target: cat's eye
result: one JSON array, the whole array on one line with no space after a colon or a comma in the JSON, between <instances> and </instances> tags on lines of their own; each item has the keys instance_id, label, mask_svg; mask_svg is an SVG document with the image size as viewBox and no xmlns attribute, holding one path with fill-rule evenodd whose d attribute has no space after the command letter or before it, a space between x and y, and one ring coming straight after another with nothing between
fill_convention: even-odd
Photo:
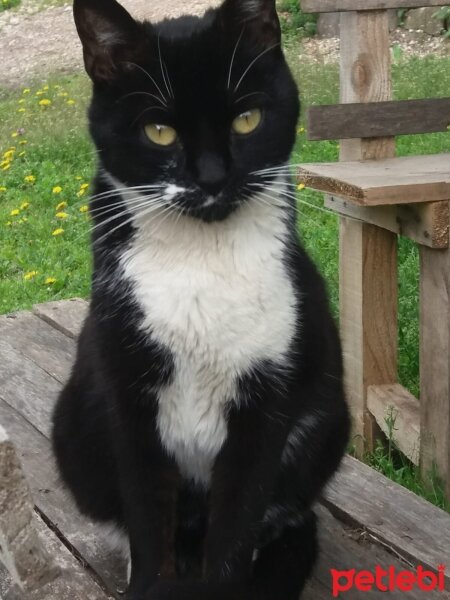
<instances>
[{"instance_id":1,"label":"cat's eye","mask_svg":"<svg viewBox=\"0 0 450 600\"><path fill-rule=\"evenodd\" d=\"M170 146L176 141L177 137L177 133L175 129L171 127L166 125L156 124L149 124L145 126L145 132L148 138L154 143L158 145L165 146Z\"/></svg>"},{"instance_id":2,"label":"cat's eye","mask_svg":"<svg viewBox=\"0 0 450 600\"><path fill-rule=\"evenodd\" d=\"M262 112L258 109L253 109L243 113L239 115L233 120L232 124L232 128L234 132L241 135L245 135L250 133L256 130L260 123L262 118Z\"/></svg>"}]
</instances>

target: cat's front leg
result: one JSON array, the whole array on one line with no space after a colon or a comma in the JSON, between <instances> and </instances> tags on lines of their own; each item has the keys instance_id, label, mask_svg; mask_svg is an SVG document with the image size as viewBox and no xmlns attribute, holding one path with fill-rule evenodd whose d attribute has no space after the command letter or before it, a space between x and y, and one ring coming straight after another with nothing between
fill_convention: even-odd
<instances>
[{"instance_id":1,"label":"cat's front leg","mask_svg":"<svg viewBox=\"0 0 450 600\"><path fill-rule=\"evenodd\" d=\"M138 414L133 416L133 407L129 407L127 418L120 420L120 432L117 428L116 443L120 484L125 523L129 534L131 561L131 573L127 598L131 600L143 600L159 577L170 578L175 576L174 545L176 501L178 486L178 473L175 466L165 453L161 446L150 416L141 409Z\"/></svg>"},{"instance_id":2,"label":"cat's front leg","mask_svg":"<svg viewBox=\"0 0 450 600\"><path fill-rule=\"evenodd\" d=\"M257 544L262 520L273 492L279 467L281 454L286 437L289 419L275 408L282 403L282 399L271 401L268 396L263 402L260 396L257 401L235 409L229 414L228 429L228 437L216 461L211 488L210 518L205 547L204 578L210 582L242 583L250 580L254 550Z\"/></svg>"}]
</instances>

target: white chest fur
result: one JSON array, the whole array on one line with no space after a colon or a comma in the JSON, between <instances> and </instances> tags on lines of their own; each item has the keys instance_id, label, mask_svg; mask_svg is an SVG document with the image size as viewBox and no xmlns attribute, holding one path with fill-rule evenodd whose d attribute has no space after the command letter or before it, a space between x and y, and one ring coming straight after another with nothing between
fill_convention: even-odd
<instances>
[{"instance_id":1,"label":"white chest fur","mask_svg":"<svg viewBox=\"0 0 450 600\"><path fill-rule=\"evenodd\" d=\"M158 391L159 408L158 425L161 440L167 451L174 456L183 476L208 484L214 459L225 441L227 433L225 407L235 396L237 379L259 360L270 359L283 364L294 330L296 318L296 299L282 259L286 229L280 209L254 200L223 222L209 224L176 215L136 219L137 232L131 245L121 258L125 276L132 282L136 299L145 316L140 327L172 352L175 366L173 381Z\"/></svg>"}]
</instances>

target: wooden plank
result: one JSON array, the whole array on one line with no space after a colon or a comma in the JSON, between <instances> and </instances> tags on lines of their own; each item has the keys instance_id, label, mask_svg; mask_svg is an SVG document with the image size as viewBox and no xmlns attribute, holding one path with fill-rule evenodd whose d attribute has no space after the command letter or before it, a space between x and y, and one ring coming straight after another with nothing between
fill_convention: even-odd
<instances>
[{"instance_id":1,"label":"wooden plank","mask_svg":"<svg viewBox=\"0 0 450 600\"><path fill-rule=\"evenodd\" d=\"M420 423L420 408L419 401L400 384L373 386L368 387L367 405L369 410L386 436L393 441L397 448L415 464L419 465Z\"/></svg>"},{"instance_id":2,"label":"wooden plank","mask_svg":"<svg viewBox=\"0 0 450 600\"><path fill-rule=\"evenodd\" d=\"M382 137L447 131L450 121L450 98L436 98L434 99L378 102L314 106L309 109L307 115L307 132L309 140L331 140L361 138Z\"/></svg>"},{"instance_id":3,"label":"wooden plank","mask_svg":"<svg viewBox=\"0 0 450 600\"><path fill-rule=\"evenodd\" d=\"M351 161L345 162L306 164L299 168L298 179L308 187L343 198L363 206L430 202L450 199L450 154L434 155L393 158L383 160ZM357 140L350 140L349 144Z\"/></svg>"},{"instance_id":4,"label":"wooden plank","mask_svg":"<svg viewBox=\"0 0 450 600\"><path fill-rule=\"evenodd\" d=\"M110 595L103 591L91 576L88 570L86 570L46 525L38 515L35 518L38 537L41 544L49 555L54 558L55 564L59 571L58 577L32 592L27 593L26 600L106 600L111 599ZM23 596L16 593L12 586L12 582L8 575L0 566L0 598L7 600L25 600Z\"/></svg>"},{"instance_id":5,"label":"wooden plank","mask_svg":"<svg viewBox=\"0 0 450 600\"><path fill-rule=\"evenodd\" d=\"M357 455L362 456L367 449L374 449L379 430L375 421L367 409L366 399L367 387L371 385L395 383L397 375L397 237L388 231L365 223L342 217L340 221L340 322L344 356L347 392L353 419L353 441ZM391 99L392 89L390 66L389 20L387 12L376 11L363 13L348 13L341 15L341 60L340 64L341 102L346 103L383 101ZM394 156L395 148L394 138L345 140L341 142L340 161L360 161Z\"/></svg>"},{"instance_id":6,"label":"wooden plank","mask_svg":"<svg viewBox=\"0 0 450 600\"><path fill-rule=\"evenodd\" d=\"M443 0L301 0L301 7L303 12L308 13L343 12L347 11L365 11L404 8L439 7L443 5Z\"/></svg>"},{"instance_id":7,"label":"wooden plank","mask_svg":"<svg viewBox=\"0 0 450 600\"><path fill-rule=\"evenodd\" d=\"M386 569L392 565L397 572L406 569L411 570L411 564L393 555L391 551L385 548L368 532L364 528L344 525L335 519L325 507L317 506L315 510L319 518L319 545L321 550L318 563L312 579L305 590L301 600L327 600L332 597L332 585L331 568L340 571L369 571L373 573L377 564ZM373 598L386 598L386 593L376 590L365 592L363 597L360 590L354 588L338 597L360 600L364 597ZM430 598L445 600L450 599L450 593L443 593L437 590L429 593ZM406 594L409 600L422 600L424 591L416 590Z\"/></svg>"},{"instance_id":8,"label":"wooden plank","mask_svg":"<svg viewBox=\"0 0 450 600\"><path fill-rule=\"evenodd\" d=\"M4 424L18 451L26 477L31 489L35 504L51 523L60 536L66 540L66 545L74 548L76 553L101 579L113 595L117 596L117 590L125 587L126 566L120 555L112 550L108 540L107 529L98 526L79 513L69 494L62 484L56 466L49 440L34 427L20 414L0 399L0 422ZM49 410L53 409L52 402Z\"/></svg>"},{"instance_id":9,"label":"wooden plank","mask_svg":"<svg viewBox=\"0 0 450 600\"><path fill-rule=\"evenodd\" d=\"M60 391L61 384L33 362L11 346L8 342L0 338L0 354L1 358L0 379L0 398L20 413L42 433L48 437L50 433L50 425L53 406Z\"/></svg>"},{"instance_id":10,"label":"wooden plank","mask_svg":"<svg viewBox=\"0 0 450 600\"><path fill-rule=\"evenodd\" d=\"M75 342L30 312L20 312L14 314L0 317L0 338L23 356L28 358L60 382L65 382L71 369L75 351ZM68 303L69 308L72 303Z\"/></svg>"},{"instance_id":11,"label":"wooden plank","mask_svg":"<svg viewBox=\"0 0 450 600\"><path fill-rule=\"evenodd\" d=\"M0 562L5 565L11 577L12 586L24 591L30 592L40 588L47 583L57 578L59 574L53 563L51 556L45 550L39 540L35 524L32 498L13 444L4 430L0 425Z\"/></svg>"},{"instance_id":12,"label":"wooden plank","mask_svg":"<svg viewBox=\"0 0 450 600\"><path fill-rule=\"evenodd\" d=\"M80 332L88 311L88 303L84 300L79 298L75 298L70 300L58 301L36 305L33 310L34 314L48 323L52 326L71 338L77 338Z\"/></svg>"},{"instance_id":13,"label":"wooden plank","mask_svg":"<svg viewBox=\"0 0 450 600\"><path fill-rule=\"evenodd\" d=\"M335 196L325 196L325 207L343 216L350 217L366 223L372 224L408 238L420 244L433 248L447 248L449 244L449 201L444 201L419 204L413 204L378 206L359 206Z\"/></svg>"},{"instance_id":14,"label":"wooden plank","mask_svg":"<svg viewBox=\"0 0 450 600\"><path fill-rule=\"evenodd\" d=\"M450 500L450 250L432 250L421 246L420 253L420 371L421 441L420 456L422 473L428 479L429 474L435 467L439 475L446 485L447 496Z\"/></svg>"},{"instance_id":15,"label":"wooden plank","mask_svg":"<svg viewBox=\"0 0 450 600\"><path fill-rule=\"evenodd\" d=\"M450 515L389 480L371 468L357 460L346 456L339 472L327 489L324 502L333 515L352 525L361 527L389 548L414 566L420 565L435 570L440 565L450 565ZM448 587L450 584L450 572L447 567L445 576Z\"/></svg>"}]
</instances>

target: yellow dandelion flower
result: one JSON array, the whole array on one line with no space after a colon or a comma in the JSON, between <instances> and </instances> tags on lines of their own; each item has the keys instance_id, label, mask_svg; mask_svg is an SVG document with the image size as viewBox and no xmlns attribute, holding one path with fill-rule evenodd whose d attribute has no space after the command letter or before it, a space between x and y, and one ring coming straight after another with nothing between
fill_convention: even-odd
<instances>
[{"instance_id":1,"label":"yellow dandelion flower","mask_svg":"<svg viewBox=\"0 0 450 600\"><path fill-rule=\"evenodd\" d=\"M14 138L18 137L19 133L17 132L12 132L11 135L12 138Z\"/></svg>"},{"instance_id":2,"label":"yellow dandelion flower","mask_svg":"<svg viewBox=\"0 0 450 600\"><path fill-rule=\"evenodd\" d=\"M25 94L29 94L31 90L29 89L31 88L25 88L22 93Z\"/></svg>"},{"instance_id":3,"label":"yellow dandelion flower","mask_svg":"<svg viewBox=\"0 0 450 600\"><path fill-rule=\"evenodd\" d=\"M16 150L12 148L4 152L3 157L6 160L10 160L14 155L15 151Z\"/></svg>"},{"instance_id":4,"label":"yellow dandelion flower","mask_svg":"<svg viewBox=\"0 0 450 600\"><path fill-rule=\"evenodd\" d=\"M57 94L59 95L57 96L62 97L67 97L69 94L66 92L61 92Z\"/></svg>"},{"instance_id":5,"label":"yellow dandelion flower","mask_svg":"<svg viewBox=\"0 0 450 600\"><path fill-rule=\"evenodd\" d=\"M10 212L10 216L18 216L20 213L20 209L14 209Z\"/></svg>"},{"instance_id":6,"label":"yellow dandelion flower","mask_svg":"<svg viewBox=\"0 0 450 600\"><path fill-rule=\"evenodd\" d=\"M29 142L26 140L20 140L19 143L19 145L25 145Z\"/></svg>"},{"instance_id":7,"label":"yellow dandelion flower","mask_svg":"<svg viewBox=\"0 0 450 600\"><path fill-rule=\"evenodd\" d=\"M6 159L1 162L0 163L0 167L2 168L10 164L11 160L10 159Z\"/></svg>"},{"instance_id":8,"label":"yellow dandelion flower","mask_svg":"<svg viewBox=\"0 0 450 600\"><path fill-rule=\"evenodd\" d=\"M62 187L58 186L54 186L56 187L53 187L52 192L54 194L58 194L62 192Z\"/></svg>"},{"instance_id":9,"label":"yellow dandelion flower","mask_svg":"<svg viewBox=\"0 0 450 600\"><path fill-rule=\"evenodd\" d=\"M43 90L47 91L48 89L49 91L49 87L50 86L47 85L43 86Z\"/></svg>"},{"instance_id":10,"label":"yellow dandelion flower","mask_svg":"<svg viewBox=\"0 0 450 600\"><path fill-rule=\"evenodd\" d=\"M27 152L23 151L19 153L18 156L21 157L25 156L27 154L25 153Z\"/></svg>"},{"instance_id":11,"label":"yellow dandelion flower","mask_svg":"<svg viewBox=\"0 0 450 600\"><path fill-rule=\"evenodd\" d=\"M43 95L44 93L44 91L42 90L38 90L35 95L38 96Z\"/></svg>"},{"instance_id":12,"label":"yellow dandelion flower","mask_svg":"<svg viewBox=\"0 0 450 600\"><path fill-rule=\"evenodd\" d=\"M18 100L18 103L21 104L25 103L25 99L22 98Z\"/></svg>"},{"instance_id":13,"label":"yellow dandelion flower","mask_svg":"<svg viewBox=\"0 0 450 600\"><path fill-rule=\"evenodd\" d=\"M36 181L36 177L33 175L29 175L24 178L24 180L25 182L30 183L34 183Z\"/></svg>"},{"instance_id":14,"label":"yellow dandelion flower","mask_svg":"<svg viewBox=\"0 0 450 600\"><path fill-rule=\"evenodd\" d=\"M85 195L86 191L85 189L81 189L76 193L77 197L81 197Z\"/></svg>"},{"instance_id":15,"label":"yellow dandelion flower","mask_svg":"<svg viewBox=\"0 0 450 600\"><path fill-rule=\"evenodd\" d=\"M4 166L2 166L2 170L5 171L9 170L11 166L12 165L8 162L9 163L4 164Z\"/></svg>"},{"instance_id":16,"label":"yellow dandelion flower","mask_svg":"<svg viewBox=\"0 0 450 600\"><path fill-rule=\"evenodd\" d=\"M75 176L75 180L79 181L83 179L82 178L81 176Z\"/></svg>"},{"instance_id":17,"label":"yellow dandelion flower","mask_svg":"<svg viewBox=\"0 0 450 600\"><path fill-rule=\"evenodd\" d=\"M51 285L55 283L56 283L57 279L54 277L47 277L45 280L45 285Z\"/></svg>"},{"instance_id":18,"label":"yellow dandelion flower","mask_svg":"<svg viewBox=\"0 0 450 600\"><path fill-rule=\"evenodd\" d=\"M89 185L89 183L84 183L80 186L80 190L84 190L88 189Z\"/></svg>"},{"instance_id":19,"label":"yellow dandelion flower","mask_svg":"<svg viewBox=\"0 0 450 600\"><path fill-rule=\"evenodd\" d=\"M37 276L38 275L38 271L34 270L32 271L30 271L24 274L24 279L26 280L30 280Z\"/></svg>"},{"instance_id":20,"label":"yellow dandelion flower","mask_svg":"<svg viewBox=\"0 0 450 600\"><path fill-rule=\"evenodd\" d=\"M20 209L22 210L26 210L30 205L31 204L27 201L25 201L20 205Z\"/></svg>"},{"instance_id":21,"label":"yellow dandelion flower","mask_svg":"<svg viewBox=\"0 0 450 600\"><path fill-rule=\"evenodd\" d=\"M67 105L75 105L75 101L71 99L70 99L66 101Z\"/></svg>"},{"instance_id":22,"label":"yellow dandelion flower","mask_svg":"<svg viewBox=\"0 0 450 600\"><path fill-rule=\"evenodd\" d=\"M7 187L3 186L0 186L0 193L5 192L7 191Z\"/></svg>"},{"instance_id":23,"label":"yellow dandelion flower","mask_svg":"<svg viewBox=\"0 0 450 600\"><path fill-rule=\"evenodd\" d=\"M305 128L303 127L301 127L297 129L297 133L299 133L300 134L305 132Z\"/></svg>"},{"instance_id":24,"label":"yellow dandelion flower","mask_svg":"<svg viewBox=\"0 0 450 600\"><path fill-rule=\"evenodd\" d=\"M17 112L22 113L26 112L26 109L24 108L19 108L17 111Z\"/></svg>"},{"instance_id":25,"label":"yellow dandelion flower","mask_svg":"<svg viewBox=\"0 0 450 600\"><path fill-rule=\"evenodd\" d=\"M68 214L64 212L59 212L55 214L56 218L62 219L66 219L68 216Z\"/></svg>"},{"instance_id":26,"label":"yellow dandelion flower","mask_svg":"<svg viewBox=\"0 0 450 600\"><path fill-rule=\"evenodd\" d=\"M80 207L79 211L80 213L84 213L88 212L89 208L87 205L84 205Z\"/></svg>"},{"instance_id":27,"label":"yellow dandelion flower","mask_svg":"<svg viewBox=\"0 0 450 600\"><path fill-rule=\"evenodd\" d=\"M299 185L298 183L297 190L299 191L303 190L306 187L304 183L300 183Z\"/></svg>"},{"instance_id":28,"label":"yellow dandelion flower","mask_svg":"<svg viewBox=\"0 0 450 600\"><path fill-rule=\"evenodd\" d=\"M64 233L64 229L60 228L56 228L52 233L52 236L58 236L63 234Z\"/></svg>"},{"instance_id":29,"label":"yellow dandelion flower","mask_svg":"<svg viewBox=\"0 0 450 600\"><path fill-rule=\"evenodd\" d=\"M40 106L48 106L52 103L50 99L45 98L45 99L40 100L39 103Z\"/></svg>"},{"instance_id":30,"label":"yellow dandelion flower","mask_svg":"<svg viewBox=\"0 0 450 600\"><path fill-rule=\"evenodd\" d=\"M67 202L63 201L62 200L55 208L55 209L57 212L61 211L65 208L67 207Z\"/></svg>"}]
</instances>

